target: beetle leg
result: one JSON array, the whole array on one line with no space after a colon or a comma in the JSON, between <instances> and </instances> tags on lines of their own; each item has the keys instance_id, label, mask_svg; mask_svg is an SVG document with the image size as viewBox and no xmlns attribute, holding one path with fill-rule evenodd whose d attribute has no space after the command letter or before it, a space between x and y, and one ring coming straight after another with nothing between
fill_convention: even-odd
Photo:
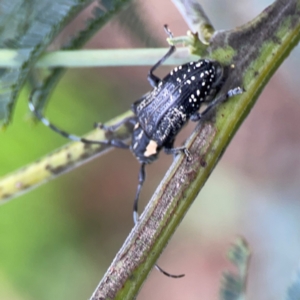
<instances>
[{"instance_id":1,"label":"beetle leg","mask_svg":"<svg viewBox=\"0 0 300 300\"><path fill-rule=\"evenodd\" d=\"M164 150L166 154L173 154L174 156L174 157L180 153L184 153L188 161L189 159L190 161L190 153L186 147L184 146L180 146L182 147L171 148L165 147Z\"/></svg>"},{"instance_id":2,"label":"beetle leg","mask_svg":"<svg viewBox=\"0 0 300 300\"><path fill-rule=\"evenodd\" d=\"M195 122L200 120L201 119L218 104L223 102L227 100L227 99L236 95L242 94L245 91L240 87L235 87L237 88L230 89L225 95L221 95L213 100L206 108L202 113L198 113L200 112L193 114L190 118L190 120Z\"/></svg>"},{"instance_id":3,"label":"beetle leg","mask_svg":"<svg viewBox=\"0 0 300 300\"><path fill-rule=\"evenodd\" d=\"M106 125L102 123L96 122L94 125L95 128L98 128L107 132L113 132L117 131L120 127L124 125L129 124L133 127L137 122L136 117L131 117L133 116L126 118L117 123L113 125Z\"/></svg>"}]
</instances>

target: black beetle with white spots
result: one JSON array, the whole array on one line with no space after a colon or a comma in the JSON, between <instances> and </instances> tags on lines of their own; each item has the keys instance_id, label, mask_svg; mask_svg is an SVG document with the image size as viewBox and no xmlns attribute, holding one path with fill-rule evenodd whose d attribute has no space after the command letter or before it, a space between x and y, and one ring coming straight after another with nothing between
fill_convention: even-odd
<instances>
[{"instance_id":1,"label":"black beetle with white spots","mask_svg":"<svg viewBox=\"0 0 300 300\"><path fill-rule=\"evenodd\" d=\"M109 145L117 148L130 149L140 163L139 181L134 202L133 213L134 223L138 223L138 201L142 186L145 180L145 165L149 164L156 160L160 151L163 149L168 154L176 154L182 151L188 158L189 154L185 146L174 148L173 145L176 137L179 132L189 120L194 121L199 121L210 110L220 103L231 97L242 93L242 88L238 87L229 90L226 94L216 97L221 88L226 80L224 69L219 62L206 59L202 59L175 67L167 76L161 79L152 73L169 57L173 54L176 49L175 46L170 46L168 51L150 70L148 76L148 80L153 89L131 105L134 116L125 119L113 126L106 126L101 124L99 127L106 131L115 131L121 126L128 122L133 125L133 129L131 145L126 144L122 140L114 139L99 141L90 140L70 134L60 129L45 118L35 107L32 100L36 91L33 92L29 100L29 107L38 119L53 130L63 136L71 140L89 144L96 144ZM179 278L184 276L183 274L179 275L172 275L166 272L156 265L159 270L166 275L173 278ZM206 109L201 113L198 111L203 103L207 104ZM165 29L169 37L173 37L169 29L165 25Z\"/></svg>"}]
</instances>

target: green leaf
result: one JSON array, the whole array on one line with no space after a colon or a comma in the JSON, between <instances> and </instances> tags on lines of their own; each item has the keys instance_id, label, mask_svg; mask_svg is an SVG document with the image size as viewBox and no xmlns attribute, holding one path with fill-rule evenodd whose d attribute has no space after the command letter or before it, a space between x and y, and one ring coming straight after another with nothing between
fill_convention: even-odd
<instances>
[{"instance_id":1,"label":"green leaf","mask_svg":"<svg viewBox=\"0 0 300 300\"><path fill-rule=\"evenodd\" d=\"M14 68L0 69L0 125L6 125L10 119L13 108L17 97L28 75L31 68L37 59L46 48L52 40L66 24L70 20L79 12L91 2L91 0L29 0L25 1L21 0L4 0L0 2L1 19L0 20L0 33L1 31L0 44L0 48L6 48L19 49L18 53L14 58L22 63L19 68Z\"/></svg>"},{"instance_id":2,"label":"green leaf","mask_svg":"<svg viewBox=\"0 0 300 300\"><path fill-rule=\"evenodd\" d=\"M92 17L87 19L85 28L79 32L67 43L61 48L65 50L77 49L83 46L94 33L95 33L104 25L126 5L130 0L106 0L99 2L100 7L98 5L94 7L92 13ZM65 69L61 68L58 68L53 70L51 74L45 79L39 88L41 90L35 104L38 110L41 111L45 105L47 99L51 92L55 87L59 80L63 74Z\"/></svg>"}]
</instances>

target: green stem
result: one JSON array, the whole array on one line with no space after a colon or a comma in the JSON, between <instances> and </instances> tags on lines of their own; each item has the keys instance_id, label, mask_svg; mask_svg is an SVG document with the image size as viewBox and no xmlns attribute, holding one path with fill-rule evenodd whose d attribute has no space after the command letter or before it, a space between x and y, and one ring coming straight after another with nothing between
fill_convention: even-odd
<instances>
[{"instance_id":1,"label":"green stem","mask_svg":"<svg viewBox=\"0 0 300 300\"><path fill-rule=\"evenodd\" d=\"M87 161L107 151L110 147L102 145L91 144L87 145L80 142L72 142L56 150L52 153L28 165L1 178L0 179L0 204L3 204L10 200L43 184L81 165ZM87 139L94 140L106 140L103 130L96 129L84 137ZM130 128L122 128L115 136L115 137L124 141L130 137L131 132ZM128 112L107 123L108 125L112 125L129 116L133 113Z\"/></svg>"},{"instance_id":2,"label":"green stem","mask_svg":"<svg viewBox=\"0 0 300 300\"><path fill-rule=\"evenodd\" d=\"M168 48L159 48L155 49L118 49L96 50L70 50L49 52L42 55L35 65L38 68L45 68L66 67L70 68L87 67L127 66L143 66L147 65L152 66L168 51ZM19 51L10 49L2 49L0 52L0 67L5 67L16 68L21 66L24 61L21 55L19 55ZM184 63L188 61L200 59L198 58L200 57L190 54L187 48L182 48L177 50L173 56L165 62L165 65L176 65Z\"/></svg>"}]
</instances>

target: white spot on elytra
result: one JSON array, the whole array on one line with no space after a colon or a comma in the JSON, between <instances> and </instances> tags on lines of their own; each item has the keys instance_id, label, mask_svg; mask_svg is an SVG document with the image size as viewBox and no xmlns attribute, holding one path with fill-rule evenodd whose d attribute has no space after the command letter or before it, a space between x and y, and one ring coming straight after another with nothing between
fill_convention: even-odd
<instances>
[{"instance_id":1,"label":"white spot on elytra","mask_svg":"<svg viewBox=\"0 0 300 300\"><path fill-rule=\"evenodd\" d=\"M200 74L200 78L203 78L204 77L204 73L203 72Z\"/></svg>"},{"instance_id":2,"label":"white spot on elytra","mask_svg":"<svg viewBox=\"0 0 300 300\"><path fill-rule=\"evenodd\" d=\"M191 81L189 80L185 81L189 84L191 84Z\"/></svg>"},{"instance_id":3,"label":"white spot on elytra","mask_svg":"<svg viewBox=\"0 0 300 300\"><path fill-rule=\"evenodd\" d=\"M193 76L192 75L191 80L195 80L195 76Z\"/></svg>"},{"instance_id":4,"label":"white spot on elytra","mask_svg":"<svg viewBox=\"0 0 300 300\"><path fill-rule=\"evenodd\" d=\"M196 92L198 97L200 94L200 90L198 89Z\"/></svg>"},{"instance_id":5,"label":"white spot on elytra","mask_svg":"<svg viewBox=\"0 0 300 300\"><path fill-rule=\"evenodd\" d=\"M203 86L205 86L205 82L203 80L202 85Z\"/></svg>"}]
</instances>

